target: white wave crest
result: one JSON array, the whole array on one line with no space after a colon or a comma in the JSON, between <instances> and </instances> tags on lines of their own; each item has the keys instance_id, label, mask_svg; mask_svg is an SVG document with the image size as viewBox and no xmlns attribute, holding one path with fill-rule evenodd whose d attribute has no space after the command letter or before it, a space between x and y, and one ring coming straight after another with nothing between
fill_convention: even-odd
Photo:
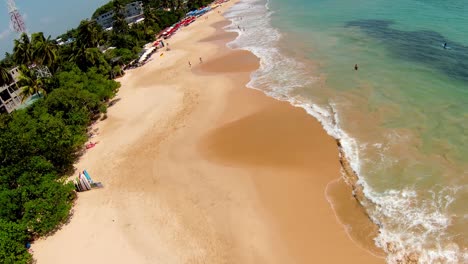
<instances>
[{"instance_id":1,"label":"white wave crest","mask_svg":"<svg viewBox=\"0 0 468 264\"><path fill-rule=\"evenodd\" d=\"M227 45L231 48L249 50L260 59L260 68L251 75L251 79L247 86L264 92L268 95L279 100L287 101L294 106L303 108L307 113L315 117L322 125L329 135L339 140L343 151L352 168L359 177L358 184L362 185L365 195L373 205L365 205L370 217L380 228L380 233L375 239L376 245L382 248L388 253L387 263L400 263L416 252L420 263L459 263L468 258L468 254L461 249L454 243L448 242L445 231L452 221L445 210L453 201L453 189L446 188L438 192L434 192L432 199L421 200L416 191L410 188L399 190L388 190L382 193L375 191L367 182L361 170L361 158L360 151L364 150L366 143L358 141L347 133L342 127L338 111L339 107L330 98L327 105L321 106L314 103L312 98L305 98L292 93L297 89L303 88L316 82L318 77L308 75L307 66L290 57L283 55L278 47L278 43L281 39L281 33L270 25L273 12L269 9L269 2L265 0L242 0L232 8L225 16L233 22L224 30L238 33L239 37ZM383 156L385 149L378 142L375 147L381 149Z\"/></svg>"}]
</instances>

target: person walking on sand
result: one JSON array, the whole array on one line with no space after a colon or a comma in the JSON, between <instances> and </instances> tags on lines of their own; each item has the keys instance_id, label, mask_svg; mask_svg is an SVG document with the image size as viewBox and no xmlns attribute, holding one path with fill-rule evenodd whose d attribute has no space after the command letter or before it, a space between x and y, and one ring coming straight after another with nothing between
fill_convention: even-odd
<instances>
[{"instance_id":1,"label":"person walking on sand","mask_svg":"<svg viewBox=\"0 0 468 264\"><path fill-rule=\"evenodd\" d=\"M188 64L191 69L191 65L192 66L190 61L188 61Z\"/></svg>"},{"instance_id":2,"label":"person walking on sand","mask_svg":"<svg viewBox=\"0 0 468 264\"><path fill-rule=\"evenodd\" d=\"M355 63L354 68L357 72L358 68L358 65L356 64Z\"/></svg>"},{"instance_id":3,"label":"person walking on sand","mask_svg":"<svg viewBox=\"0 0 468 264\"><path fill-rule=\"evenodd\" d=\"M201 57L199 59L200 63L203 63L203 61Z\"/></svg>"}]
</instances>

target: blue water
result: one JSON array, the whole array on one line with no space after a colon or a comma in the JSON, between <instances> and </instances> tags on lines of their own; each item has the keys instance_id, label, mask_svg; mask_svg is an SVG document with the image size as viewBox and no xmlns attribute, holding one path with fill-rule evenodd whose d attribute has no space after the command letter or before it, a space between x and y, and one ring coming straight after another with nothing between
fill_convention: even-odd
<instances>
[{"instance_id":1,"label":"blue water","mask_svg":"<svg viewBox=\"0 0 468 264\"><path fill-rule=\"evenodd\" d=\"M372 220L380 226L380 231L374 242L388 254L387 261L394 264L410 255L418 256L420 263L468 263L468 182L468 1L402 0L389 1L377 0L269 0L244 0L231 10L228 16L234 23L229 29L235 31L238 24L246 28L230 46L250 50L261 59L261 68L253 74L249 86L261 90L274 97L302 107L319 120L330 135L341 141L348 160L358 174L368 200L365 206ZM442 48L444 43L448 43L449 49ZM360 69L353 70L356 63Z\"/></svg>"}]
</instances>

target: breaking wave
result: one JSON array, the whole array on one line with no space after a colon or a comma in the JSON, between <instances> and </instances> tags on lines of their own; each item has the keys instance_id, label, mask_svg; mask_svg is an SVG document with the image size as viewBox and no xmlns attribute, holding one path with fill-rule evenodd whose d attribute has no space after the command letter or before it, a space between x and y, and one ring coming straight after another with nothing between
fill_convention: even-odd
<instances>
[{"instance_id":1,"label":"breaking wave","mask_svg":"<svg viewBox=\"0 0 468 264\"><path fill-rule=\"evenodd\" d=\"M451 217L447 213L447 208L454 200L454 195L458 190L454 188L444 188L437 192L433 191L431 199L421 199L416 191L409 187L399 190L391 189L380 193L376 191L366 182L364 174L361 170L361 153L366 146L365 142L359 142L345 131L340 122L338 107L331 97L327 105L319 105L313 102L315 98L307 98L294 94L295 90L309 86L318 81L319 77L310 75L310 71L305 64L283 54L278 46L282 36L280 31L271 26L271 20L274 13L270 10L268 0L242 0L228 11L225 15L232 23L225 27L225 31L236 32L240 35L227 45L231 48L248 50L260 58L260 68L252 74L248 87L259 90L276 99L289 102L293 105L305 109L307 113L315 117L322 125L327 133L339 141L346 159L359 178L357 184L361 185L368 202L361 202L366 209L370 217L379 227L380 231L375 240L376 245L382 248L387 254L387 263L402 263L416 261L423 263L468 263L468 254L456 244L447 239L446 230L451 222ZM381 144L374 144L380 149Z\"/></svg>"}]
</instances>

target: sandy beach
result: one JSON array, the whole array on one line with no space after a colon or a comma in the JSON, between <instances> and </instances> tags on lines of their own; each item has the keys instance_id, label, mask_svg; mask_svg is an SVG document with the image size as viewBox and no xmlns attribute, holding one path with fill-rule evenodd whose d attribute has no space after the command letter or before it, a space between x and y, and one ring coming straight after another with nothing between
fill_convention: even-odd
<instances>
[{"instance_id":1,"label":"sandy beach","mask_svg":"<svg viewBox=\"0 0 468 264\"><path fill-rule=\"evenodd\" d=\"M94 179L103 183L105 188L79 193L70 221L53 235L35 242L32 248L37 263L202 263L385 263L373 248L370 235L374 230L351 194L350 188L340 180L339 152L335 140L328 136L317 121L303 110L268 97L261 92L245 87L249 80L250 73L259 67L259 60L249 52L225 48L225 44L235 38L236 34L224 32L221 27L227 23L221 14L237 1L231 1L179 32L169 40L171 51L158 51L145 66L131 70L118 80L122 84L113 106L108 108L108 118L96 124L99 134L92 140L100 143L87 151L76 165L77 170L87 169ZM351 225L355 229L347 231Z\"/></svg>"}]
</instances>

